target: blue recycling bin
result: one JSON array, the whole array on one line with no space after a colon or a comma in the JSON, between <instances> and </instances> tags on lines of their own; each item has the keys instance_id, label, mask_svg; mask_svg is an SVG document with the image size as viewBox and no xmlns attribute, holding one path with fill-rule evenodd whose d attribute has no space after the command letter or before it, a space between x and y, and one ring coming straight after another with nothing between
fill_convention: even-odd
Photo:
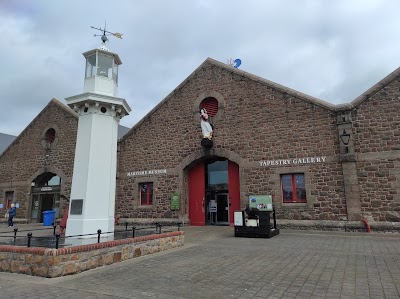
<instances>
[{"instance_id":1,"label":"blue recycling bin","mask_svg":"<svg viewBox=\"0 0 400 299\"><path fill-rule=\"evenodd\" d=\"M53 210L49 210L47 211L43 211L43 226L52 226L54 222L55 212L57 211Z\"/></svg>"}]
</instances>

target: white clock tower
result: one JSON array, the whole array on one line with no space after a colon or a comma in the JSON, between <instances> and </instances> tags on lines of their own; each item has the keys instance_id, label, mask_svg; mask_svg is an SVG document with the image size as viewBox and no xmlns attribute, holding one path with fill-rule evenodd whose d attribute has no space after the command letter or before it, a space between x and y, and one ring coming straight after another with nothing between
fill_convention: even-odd
<instances>
[{"instance_id":1,"label":"white clock tower","mask_svg":"<svg viewBox=\"0 0 400 299\"><path fill-rule=\"evenodd\" d=\"M66 230L66 236L73 236L89 234L96 234L99 229L104 233L110 233L114 231L117 154L118 125L121 118L128 114L131 110L125 99L117 97L118 83L118 68L122 63L118 55L109 51L104 44L107 40L106 31L101 29L103 33L102 39L103 43L102 47L83 53L86 60L84 90L82 94L66 98L67 104L79 114L77 138L71 191L69 215Z\"/></svg>"}]
</instances>

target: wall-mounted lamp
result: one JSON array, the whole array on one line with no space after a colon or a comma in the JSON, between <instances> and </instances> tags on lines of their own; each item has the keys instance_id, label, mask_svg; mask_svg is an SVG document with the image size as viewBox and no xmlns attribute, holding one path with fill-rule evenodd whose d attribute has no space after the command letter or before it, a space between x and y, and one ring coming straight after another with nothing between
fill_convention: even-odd
<instances>
[{"instance_id":1,"label":"wall-mounted lamp","mask_svg":"<svg viewBox=\"0 0 400 299\"><path fill-rule=\"evenodd\" d=\"M343 132L340 136L341 141L342 141L346 148L346 153L350 152L349 151L348 145L350 140L350 134L345 131L347 130L343 130Z\"/></svg>"}]
</instances>

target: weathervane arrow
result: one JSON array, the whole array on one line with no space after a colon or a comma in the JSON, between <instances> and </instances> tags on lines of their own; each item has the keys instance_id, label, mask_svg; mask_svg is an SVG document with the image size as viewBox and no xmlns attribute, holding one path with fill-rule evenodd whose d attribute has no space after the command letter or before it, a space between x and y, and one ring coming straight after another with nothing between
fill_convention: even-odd
<instances>
[{"instance_id":1,"label":"weathervane arrow","mask_svg":"<svg viewBox=\"0 0 400 299\"><path fill-rule=\"evenodd\" d=\"M124 34L117 32L111 32L106 30L106 22L104 28L99 27L99 28L92 26L89 27L96 30L103 32L102 33L101 35L97 34L94 34L94 36L101 36L101 39L103 43L103 47L105 47L105 44L108 40L107 36L112 35L117 38L122 39L122 35Z\"/></svg>"}]
</instances>

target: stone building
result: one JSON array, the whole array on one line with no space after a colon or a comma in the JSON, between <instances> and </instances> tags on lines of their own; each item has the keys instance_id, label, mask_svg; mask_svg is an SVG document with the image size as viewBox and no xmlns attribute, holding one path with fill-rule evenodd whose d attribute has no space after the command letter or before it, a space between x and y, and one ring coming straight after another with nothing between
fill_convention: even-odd
<instances>
[{"instance_id":1,"label":"stone building","mask_svg":"<svg viewBox=\"0 0 400 299\"><path fill-rule=\"evenodd\" d=\"M11 144L0 155L0 204L4 204L0 210L2 217L12 202L18 204L16 220L24 222L43 222L42 212L46 210L55 209L57 218L61 216L67 205L67 199L70 193L78 123L78 114L57 100L53 98L48 104ZM118 134L121 138L129 129L120 125Z\"/></svg>"},{"instance_id":2,"label":"stone building","mask_svg":"<svg viewBox=\"0 0 400 299\"><path fill-rule=\"evenodd\" d=\"M209 213L209 202L214 199L218 206L217 222L233 224L233 210L244 209L251 195L271 195L279 222L294 225L341 225L340 222L366 220L389 225L400 220L400 104L400 84L399 71L394 72L349 104L336 106L213 60L208 59L134 127L119 143L119 172L117 194L117 210L122 216L138 221L151 220L182 219L198 225L204 225L211 221ZM205 106L209 112L214 129L213 147L209 149L202 147L199 112ZM179 196L180 205L178 210L171 202L174 194Z\"/></svg>"},{"instance_id":3,"label":"stone building","mask_svg":"<svg viewBox=\"0 0 400 299\"><path fill-rule=\"evenodd\" d=\"M340 227L351 223L362 228L362 219L366 219L374 228L400 229L400 106L400 69L393 72L349 104L334 105L301 93L209 58L118 141L118 161L116 203L116 215L135 223L186 221L194 225L221 224L233 224L233 210L244 209L251 195L271 195L280 225ZM0 203L6 205L12 193L19 206L17 217L29 221L40 221L40 208L46 200L37 204L37 195L59 188L51 203L62 212L65 201L59 199L60 194L69 197L76 137L77 119L75 112L53 99L0 157ZM213 129L212 147L203 147L199 112L203 107L207 110ZM216 203L216 219L211 219L210 204Z\"/></svg>"}]
</instances>

